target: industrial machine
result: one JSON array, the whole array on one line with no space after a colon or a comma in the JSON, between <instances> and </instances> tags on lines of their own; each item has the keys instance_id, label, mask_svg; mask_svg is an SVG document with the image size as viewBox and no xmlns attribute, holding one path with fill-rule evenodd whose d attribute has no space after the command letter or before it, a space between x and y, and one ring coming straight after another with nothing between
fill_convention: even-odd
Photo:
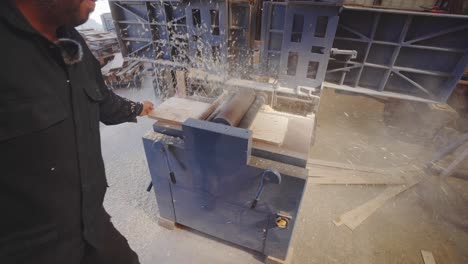
<instances>
[{"instance_id":1,"label":"industrial machine","mask_svg":"<svg viewBox=\"0 0 468 264\"><path fill-rule=\"evenodd\" d=\"M127 59L150 64L155 74L154 82L161 95L178 94L161 104L152 116L157 120L152 131L142 137L160 214L160 222L168 227L177 223L262 253L270 260L281 262L287 258L308 175L306 166L314 134L314 114L317 110L323 86L348 92L423 102L445 102L450 96L468 61L467 40L468 20L466 16L428 14L416 12L343 6L342 0L279 1L214 0L109 0L110 6L122 52ZM272 109L283 110L285 105L289 113L277 112ZM213 99L213 92L219 96Z\"/></svg>"},{"instance_id":2,"label":"industrial machine","mask_svg":"<svg viewBox=\"0 0 468 264\"><path fill-rule=\"evenodd\" d=\"M237 89L228 93L224 93L214 100L203 98L171 98L158 107L152 116L158 120L153 126L153 130L143 137L144 146L160 213L160 223L166 226L176 223L181 224L210 235L259 252L267 256L267 260L279 263L286 259L300 209L301 200L307 180L307 171L306 166L314 129L314 116L307 117L277 112L265 105L266 95L252 90Z\"/></svg>"}]
</instances>

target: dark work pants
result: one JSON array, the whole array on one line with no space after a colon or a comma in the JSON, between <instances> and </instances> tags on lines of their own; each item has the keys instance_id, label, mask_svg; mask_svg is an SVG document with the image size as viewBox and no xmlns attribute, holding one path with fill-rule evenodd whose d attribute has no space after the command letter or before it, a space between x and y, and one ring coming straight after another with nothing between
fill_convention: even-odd
<instances>
[{"instance_id":1,"label":"dark work pants","mask_svg":"<svg viewBox=\"0 0 468 264\"><path fill-rule=\"evenodd\" d=\"M127 241L112 224L109 220L104 224L99 232L104 238L103 243L95 247L90 245L78 234L74 236L59 237L47 234L34 240L17 241L16 250L11 250L6 253L4 248L0 248L0 264L139 264L138 256L129 246Z\"/></svg>"},{"instance_id":2,"label":"dark work pants","mask_svg":"<svg viewBox=\"0 0 468 264\"><path fill-rule=\"evenodd\" d=\"M106 226L105 224L106 232L106 241L103 245L99 245L99 248L95 248L91 246L86 243L84 245L84 252L81 264L140 264L138 257L134 251L130 248L126 239L113 225L110 221Z\"/></svg>"}]
</instances>

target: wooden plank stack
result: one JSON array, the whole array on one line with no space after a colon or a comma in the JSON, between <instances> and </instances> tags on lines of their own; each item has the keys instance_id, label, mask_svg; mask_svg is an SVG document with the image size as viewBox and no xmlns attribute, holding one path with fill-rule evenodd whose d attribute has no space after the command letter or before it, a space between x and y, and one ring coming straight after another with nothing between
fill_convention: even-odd
<instances>
[{"instance_id":1,"label":"wooden plank stack","mask_svg":"<svg viewBox=\"0 0 468 264\"><path fill-rule=\"evenodd\" d=\"M105 65L108 61L112 59L115 53L120 51L119 43L115 34L110 32L98 31L94 29L84 29L79 31L82 36L83 36L89 47L91 51L96 58L100 62L101 66Z\"/></svg>"},{"instance_id":2,"label":"wooden plank stack","mask_svg":"<svg viewBox=\"0 0 468 264\"><path fill-rule=\"evenodd\" d=\"M141 82L140 77L143 70L143 66L141 62L135 61L130 61L124 60L121 53L117 53L112 55L113 56L112 60L107 63L101 70L105 82L108 86L112 88L123 87L127 87L131 86L137 88L135 87L140 87Z\"/></svg>"}]
</instances>

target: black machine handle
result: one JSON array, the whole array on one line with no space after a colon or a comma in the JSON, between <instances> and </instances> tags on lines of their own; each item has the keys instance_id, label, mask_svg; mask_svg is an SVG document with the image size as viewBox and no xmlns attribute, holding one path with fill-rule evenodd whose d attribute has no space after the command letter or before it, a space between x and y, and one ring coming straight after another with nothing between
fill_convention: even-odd
<instances>
[{"instance_id":1,"label":"black machine handle","mask_svg":"<svg viewBox=\"0 0 468 264\"><path fill-rule=\"evenodd\" d=\"M163 144L163 148L162 146L161 151L162 152L165 158L166 162L169 172L170 179L173 184L176 184L176 179L175 174L172 169L169 159L168 153L166 145Z\"/></svg>"},{"instance_id":2,"label":"black machine handle","mask_svg":"<svg viewBox=\"0 0 468 264\"><path fill-rule=\"evenodd\" d=\"M153 185L152 181L151 181L146 189L147 192L150 192L153 186Z\"/></svg>"},{"instance_id":3,"label":"black machine handle","mask_svg":"<svg viewBox=\"0 0 468 264\"><path fill-rule=\"evenodd\" d=\"M173 184L176 184L177 181L176 180L175 174L172 169L169 159L168 152L168 146L167 146L158 140L153 143L153 148L155 144L160 144L161 146L161 152L163 153L169 172L170 179ZM153 186L152 180L145 191L150 192ZM185 169L184 165L179 162L180 166Z\"/></svg>"},{"instance_id":4,"label":"black machine handle","mask_svg":"<svg viewBox=\"0 0 468 264\"><path fill-rule=\"evenodd\" d=\"M263 191L264 187L266 183L281 184L281 174L275 169L266 169L262 172L261 177L261 179L258 187L257 190L255 198L252 203L250 208L253 209L255 208L258 202Z\"/></svg>"}]
</instances>

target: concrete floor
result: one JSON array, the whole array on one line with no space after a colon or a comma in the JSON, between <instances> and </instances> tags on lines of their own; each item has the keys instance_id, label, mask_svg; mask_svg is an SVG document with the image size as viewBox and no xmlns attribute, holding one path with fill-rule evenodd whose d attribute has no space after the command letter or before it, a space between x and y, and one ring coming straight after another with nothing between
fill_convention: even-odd
<instances>
[{"instance_id":1,"label":"concrete floor","mask_svg":"<svg viewBox=\"0 0 468 264\"><path fill-rule=\"evenodd\" d=\"M293 264L320 263L423 263L420 253L421 249L432 251L437 263L468 263L468 252L467 217L468 185L466 180L452 178L446 183L441 183L433 177L388 202L353 231L344 226L336 227L332 221L336 217L378 195L385 187L371 186L322 186L308 185L295 233ZM158 210L154 195L145 191L150 179L141 139L142 135L150 129L153 121L146 118L140 118L137 124L124 124L116 126L101 126L102 145L109 186L105 201L105 206L117 228L127 237L131 246L138 254L143 264L158 263L263 263L262 257L248 250L226 243L191 230L179 229L168 231L157 224ZM390 168L402 165L420 166L430 153L426 148L390 137L382 121L382 104L366 97L336 96L328 91L324 96L318 118L317 139L312 151L312 158L376 167ZM116 93L135 100L156 100L148 82L142 89L118 89Z\"/></svg>"}]
</instances>

